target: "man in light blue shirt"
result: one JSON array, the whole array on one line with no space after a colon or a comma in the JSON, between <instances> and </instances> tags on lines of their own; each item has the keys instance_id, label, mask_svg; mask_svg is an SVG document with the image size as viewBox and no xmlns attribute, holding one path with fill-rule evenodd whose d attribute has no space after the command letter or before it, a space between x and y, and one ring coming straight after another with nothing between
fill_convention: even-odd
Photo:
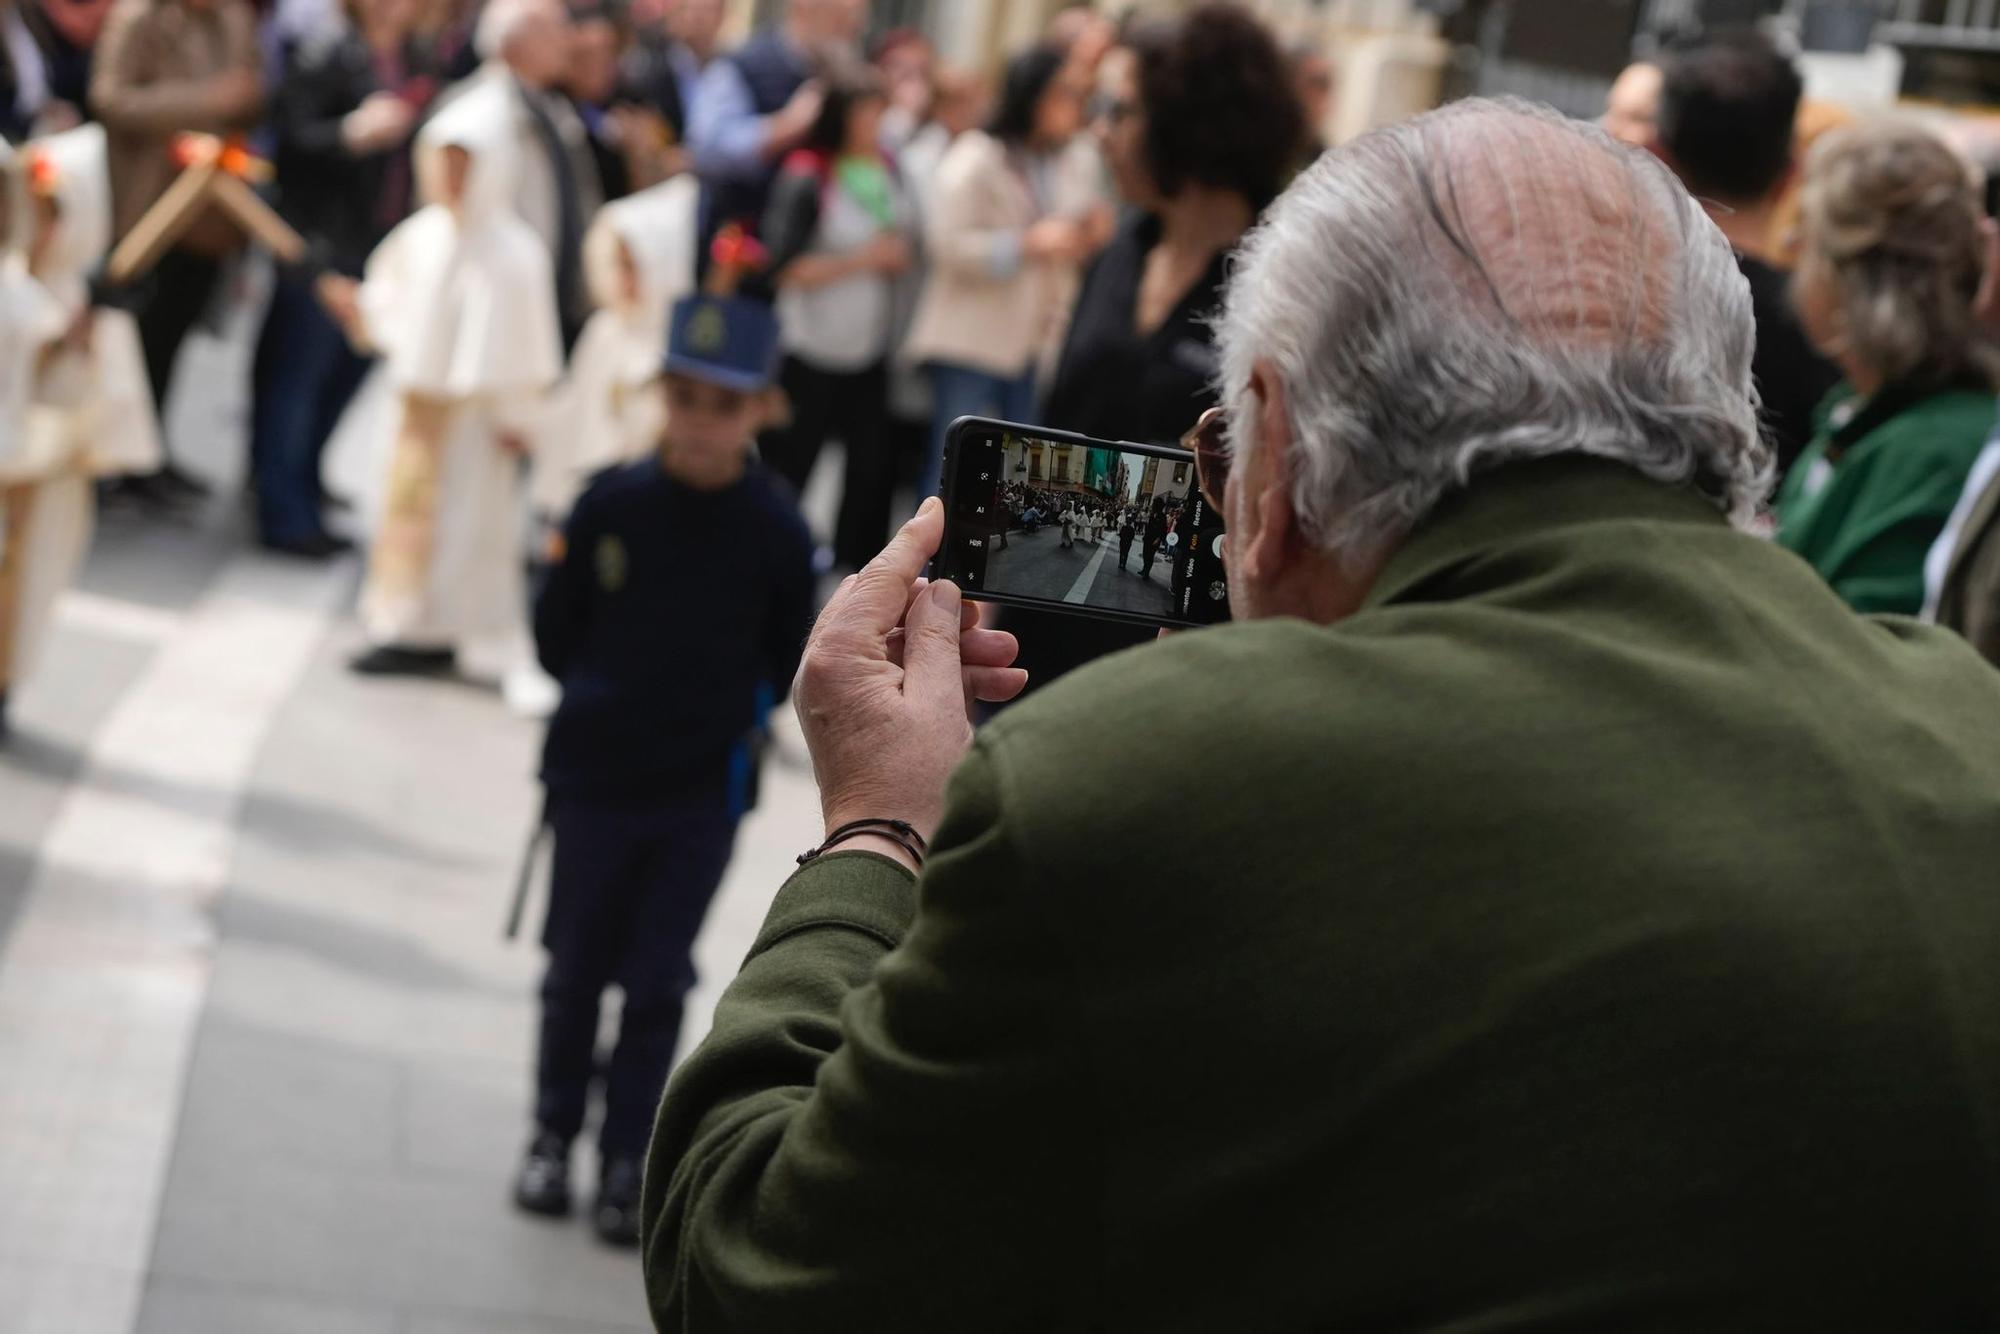
<instances>
[{"instance_id":1,"label":"man in light blue shirt","mask_svg":"<svg viewBox=\"0 0 2000 1334\"><path fill-rule=\"evenodd\" d=\"M812 74L815 62L832 54L854 54L865 11L860 0L789 0L782 23L757 31L740 50L712 61L701 74L690 105L687 141L695 169L707 188L708 231L735 221L754 231L759 224L771 180L782 157L800 143L819 113L822 92Z\"/></svg>"}]
</instances>

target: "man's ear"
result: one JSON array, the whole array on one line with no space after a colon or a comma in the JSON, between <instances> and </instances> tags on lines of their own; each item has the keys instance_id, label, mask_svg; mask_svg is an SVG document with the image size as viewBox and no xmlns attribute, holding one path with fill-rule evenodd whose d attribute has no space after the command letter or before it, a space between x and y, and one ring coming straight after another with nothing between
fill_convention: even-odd
<instances>
[{"instance_id":1,"label":"man's ear","mask_svg":"<svg viewBox=\"0 0 2000 1334\"><path fill-rule=\"evenodd\" d=\"M1254 583L1268 583L1289 568L1298 554L1298 533L1289 484L1292 466L1293 441L1285 387L1269 362L1260 361L1252 368L1249 387L1256 403L1255 444L1245 475L1230 482L1247 488L1244 498L1250 531L1230 538L1234 558L1242 562L1244 577Z\"/></svg>"}]
</instances>

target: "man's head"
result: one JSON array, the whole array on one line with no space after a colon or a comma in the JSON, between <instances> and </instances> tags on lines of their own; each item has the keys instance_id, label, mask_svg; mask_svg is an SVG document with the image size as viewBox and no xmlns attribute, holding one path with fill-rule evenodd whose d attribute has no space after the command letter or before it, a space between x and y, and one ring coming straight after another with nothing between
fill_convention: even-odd
<instances>
[{"instance_id":1,"label":"man's head","mask_svg":"<svg viewBox=\"0 0 2000 1334\"><path fill-rule=\"evenodd\" d=\"M592 5L571 10L571 37L568 67L563 76L563 87L577 101L589 106L604 107L617 95L621 57L625 43L625 34L615 13L608 8Z\"/></svg>"},{"instance_id":2,"label":"man's head","mask_svg":"<svg viewBox=\"0 0 2000 1334\"><path fill-rule=\"evenodd\" d=\"M668 19L668 31L699 58L705 61L715 53L726 14L725 0L680 0Z\"/></svg>"},{"instance_id":3,"label":"man's head","mask_svg":"<svg viewBox=\"0 0 2000 1334\"><path fill-rule=\"evenodd\" d=\"M1792 169L1794 126L1803 85L1794 64L1764 34L1751 28L1720 31L1668 52L1661 60L1662 79L1653 147L1697 197L1739 207L1761 204L1782 190Z\"/></svg>"},{"instance_id":4,"label":"man's head","mask_svg":"<svg viewBox=\"0 0 2000 1334\"><path fill-rule=\"evenodd\" d=\"M492 0L482 14L475 35L475 48L483 59L502 61L523 85L541 92L552 88L569 72L571 31L566 13L556 0Z\"/></svg>"},{"instance_id":5,"label":"man's head","mask_svg":"<svg viewBox=\"0 0 2000 1334\"><path fill-rule=\"evenodd\" d=\"M1615 139L1635 147L1651 148L1655 142L1663 76L1659 65L1648 62L1638 62L1626 67L1612 84L1599 125Z\"/></svg>"},{"instance_id":6,"label":"man's head","mask_svg":"<svg viewBox=\"0 0 2000 1334\"><path fill-rule=\"evenodd\" d=\"M1720 231L1655 159L1619 147L1600 131L1523 103L1472 100L1369 133L1326 155L1277 201L1237 257L1217 330L1221 394L1229 412L1228 563L1233 603L1239 615L1301 614L1328 621L1352 611L1387 553L1450 492L1476 472L1511 461L1574 453L1612 459L1665 482L1692 482L1734 516L1748 520L1768 486L1771 458L1759 435L1750 366L1754 337L1748 288Z\"/></svg>"},{"instance_id":7,"label":"man's head","mask_svg":"<svg viewBox=\"0 0 2000 1334\"><path fill-rule=\"evenodd\" d=\"M852 50L859 41L866 19L866 0L789 0L784 21L793 40L811 49L837 47Z\"/></svg>"}]
</instances>

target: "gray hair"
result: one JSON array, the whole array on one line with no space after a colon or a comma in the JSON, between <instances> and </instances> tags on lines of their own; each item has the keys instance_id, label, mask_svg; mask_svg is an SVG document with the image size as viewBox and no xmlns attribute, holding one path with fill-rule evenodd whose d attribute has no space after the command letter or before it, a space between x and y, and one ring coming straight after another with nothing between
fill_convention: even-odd
<instances>
[{"instance_id":1,"label":"gray hair","mask_svg":"<svg viewBox=\"0 0 2000 1334\"><path fill-rule=\"evenodd\" d=\"M1660 163L1591 127L1517 100L1469 100L1369 133L1322 157L1272 207L1238 254L1217 328L1220 394L1233 411L1232 449L1255 448L1246 396L1254 363L1267 359L1283 383L1295 450L1288 484L1307 539L1342 558L1365 558L1392 543L1477 472L1510 461L1573 453L1615 460L1663 482L1693 484L1740 524L1751 521L1772 481L1772 456L1760 433L1751 366L1754 336L1749 289L1721 232Z\"/></svg>"},{"instance_id":2,"label":"gray hair","mask_svg":"<svg viewBox=\"0 0 2000 1334\"><path fill-rule=\"evenodd\" d=\"M479 17L474 33L473 42L474 51L483 61L500 57L514 34L528 20L543 13L560 12L556 0L489 0Z\"/></svg>"},{"instance_id":3,"label":"gray hair","mask_svg":"<svg viewBox=\"0 0 2000 1334\"><path fill-rule=\"evenodd\" d=\"M1796 281L1822 275L1831 285L1850 354L1885 378L1933 385L1973 377L1991 386L2000 380L2000 352L1982 329L1974 307L1984 272L1986 252L1983 206L1969 166L1932 128L1913 120L1886 118L1838 129L1820 138L1809 154L1800 203L1804 245Z\"/></svg>"}]
</instances>

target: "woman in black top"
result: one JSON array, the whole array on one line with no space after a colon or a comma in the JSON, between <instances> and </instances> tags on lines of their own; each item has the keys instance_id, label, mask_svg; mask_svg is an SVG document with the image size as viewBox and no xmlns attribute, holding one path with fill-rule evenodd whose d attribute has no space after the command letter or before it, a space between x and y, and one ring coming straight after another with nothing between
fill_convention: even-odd
<instances>
[{"instance_id":1,"label":"woman in black top","mask_svg":"<svg viewBox=\"0 0 2000 1334\"><path fill-rule=\"evenodd\" d=\"M1128 28L1105 64L1096 129L1117 190L1131 210L1115 236L1086 274L1043 413L1046 425L1102 438L1175 445L1213 399L1214 356L1206 317L1218 307L1228 254L1291 175L1303 129L1285 59L1268 31L1245 11L1231 4L1204 3L1178 18L1143 22ZM1012 610L1006 621L1019 637L1033 688L1090 659L1150 639L1151 631L1059 614Z\"/></svg>"}]
</instances>

